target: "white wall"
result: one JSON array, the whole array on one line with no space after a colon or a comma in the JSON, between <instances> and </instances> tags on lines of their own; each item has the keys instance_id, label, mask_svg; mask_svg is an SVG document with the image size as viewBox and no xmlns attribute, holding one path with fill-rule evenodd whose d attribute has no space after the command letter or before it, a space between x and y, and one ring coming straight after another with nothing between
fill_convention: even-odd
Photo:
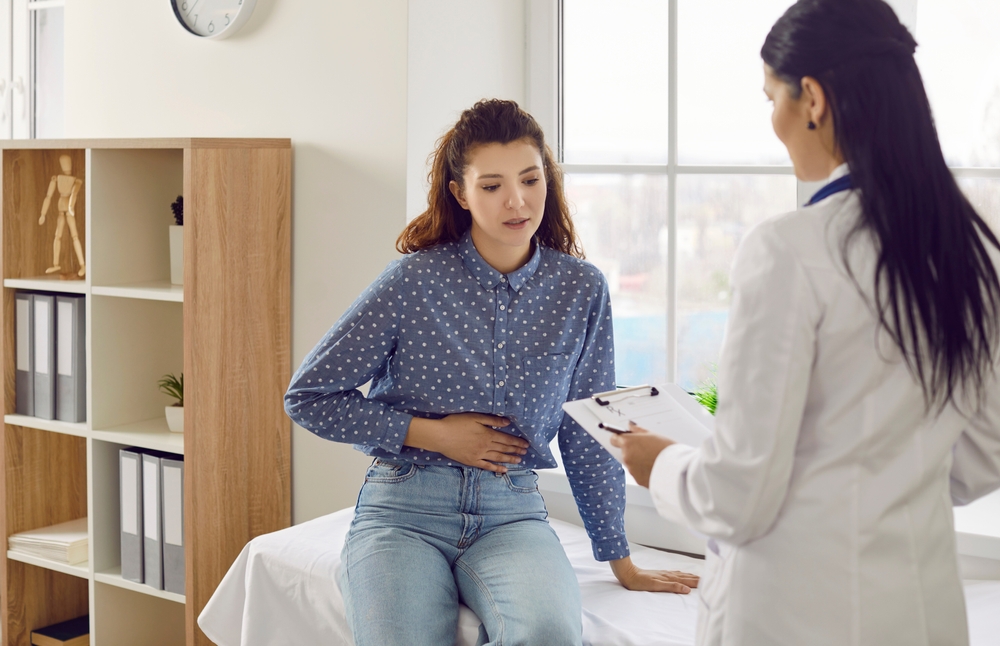
<instances>
[{"instance_id":1,"label":"white wall","mask_svg":"<svg viewBox=\"0 0 1000 646\"><path fill-rule=\"evenodd\" d=\"M411 219L426 209L428 157L438 138L455 123L463 110L482 98L498 98L514 100L524 107L525 87L525 0L496 0L471 2L467 0L409 0L409 11L407 133L407 173L406 214Z\"/></svg>"},{"instance_id":2,"label":"white wall","mask_svg":"<svg viewBox=\"0 0 1000 646\"><path fill-rule=\"evenodd\" d=\"M405 220L406 138L407 0L328 0L309 2L259 0L250 22L234 38L207 42L187 34L174 19L168 0L70 0L65 8L65 133L67 137L155 137L174 136L291 137L293 145L293 273L292 358L294 367L365 286L396 256L392 245ZM292 440L293 522L300 522L354 503L368 460L348 446L334 444L295 427Z\"/></svg>"},{"instance_id":3,"label":"white wall","mask_svg":"<svg viewBox=\"0 0 1000 646\"><path fill-rule=\"evenodd\" d=\"M438 137L456 120L460 111L484 96L524 100L525 0L390 0L289 2L258 0L252 19L234 38L208 42L190 36L176 23L167 0L73 0L66 5L66 137L161 137L176 136L291 137L293 145L293 278L292 349L293 369L367 284L396 256L393 245L407 214L417 215L425 201L426 159ZM297 523L354 504L368 460L348 446L322 440L295 426L292 441L293 522Z\"/></svg>"}]
</instances>

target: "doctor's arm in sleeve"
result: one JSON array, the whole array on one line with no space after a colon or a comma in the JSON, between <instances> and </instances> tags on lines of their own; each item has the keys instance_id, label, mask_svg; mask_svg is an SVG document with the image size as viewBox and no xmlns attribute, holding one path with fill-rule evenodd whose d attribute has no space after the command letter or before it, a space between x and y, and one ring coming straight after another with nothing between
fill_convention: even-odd
<instances>
[{"instance_id":1,"label":"doctor's arm in sleeve","mask_svg":"<svg viewBox=\"0 0 1000 646\"><path fill-rule=\"evenodd\" d=\"M610 562L613 572L623 586L631 590L686 593L698 585L698 577L684 573L640 569L632 563L624 526L624 514L626 501L625 474L621 464L576 422L565 413L558 434L559 445L569 482L587 533L591 540L595 560ZM614 344L610 298L606 283L601 277L601 294L594 302L588 315L586 335L583 348L572 378L568 397L570 401L615 389Z\"/></svg>"},{"instance_id":2,"label":"doctor's arm in sleeve","mask_svg":"<svg viewBox=\"0 0 1000 646\"><path fill-rule=\"evenodd\" d=\"M653 465L649 487L659 515L709 536L737 545L764 535L773 524L786 497L815 354L816 331L823 311L802 264L775 229L774 222L767 222L750 231L739 248L732 270L733 297L718 374L719 405L716 412L715 433L698 448L674 444L660 452Z\"/></svg>"},{"instance_id":3,"label":"doctor's arm in sleeve","mask_svg":"<svg viewBox=\"0 0 1000 646\"><path fill-rule=\"evenodd\" d=\"M330 440L381 448L392 453L400 453L412 416L395 410L383 402L365 398L358 388L386 369L397 342L399 319L396 300L399 295L397 284L400 276L399 264L393 262L355 302L309 354L293 377L284 399L286 412L293 421L319 436Z\"/></svg>"},{"instance_id":4,"label":"doctor's arm in sleeve","mask_svg":"<svg viewBox=\"0 0 1000 646\"><path fill-rule=\"evenodd\" d=\"M958 439L953 449L953 459L950 477L950 489L953 505L965 505L997 489L1000 485L1000 382L996 373L990 377L982 410L970 420L969 426ZM1000 367L995 367L995 371L1000 371Z\"/></svg>"}]
</instances>

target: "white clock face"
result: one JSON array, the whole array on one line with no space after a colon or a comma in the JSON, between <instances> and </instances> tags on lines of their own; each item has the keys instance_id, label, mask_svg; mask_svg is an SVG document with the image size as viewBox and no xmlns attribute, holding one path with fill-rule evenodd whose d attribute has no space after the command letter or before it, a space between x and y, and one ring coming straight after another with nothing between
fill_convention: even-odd
<instances>
[{"instance_id":1,"label":"white clock face","mask_svg":"<svg viewBox=\"0 0 1000 646\"><path fill-rule=\"evenodd\" d=\"M249 18L256 0L171 0L172 5L175 16L188 31L198 36L208 38L225 38L236 32Z\"/></svg>"}]
</instances>

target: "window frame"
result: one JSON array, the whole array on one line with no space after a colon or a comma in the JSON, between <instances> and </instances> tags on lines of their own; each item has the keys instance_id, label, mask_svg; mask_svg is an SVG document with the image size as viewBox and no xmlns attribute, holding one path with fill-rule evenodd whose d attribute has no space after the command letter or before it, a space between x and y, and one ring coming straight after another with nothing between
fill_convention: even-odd
<instances>
[{"instance_id":1,"label":"window frame","mask_svg":"<svg viewBox=\"0 0 1000 646\"><path fill-rule=\"evenodd\" d=\"M668 382L676 381L678 368L677 235L677 184L679 175L742 175L795 176L792 165L691 165L678 163L678 0L668 0L668 108L667 112L668 144L667 164L584 164L564 162L563 97L563 0L526 0L526 107L539 122L553 146L565 175L585 174L598 175L665 175L667 179L667 220L668 242L667 255L666 364ZM951 167L955 179L976 178L1000 179L1000 168ZM919 0L888 0L912 30L916 16ZM804 204L823 183L796 181L796 204Z\"/></svg>"},{"instance_id":2,"label":"window frame","mask_svg":"<svg viewBox=\"0 0 1000 646\"><path fill-rule=\"evenodd\" d=\"M0 139L32 139L36 137L36 89L35 76L36 72L35 41L37 11L62 7L65 16L66 0L0 0Z\"/></svg>"}]
</instances>

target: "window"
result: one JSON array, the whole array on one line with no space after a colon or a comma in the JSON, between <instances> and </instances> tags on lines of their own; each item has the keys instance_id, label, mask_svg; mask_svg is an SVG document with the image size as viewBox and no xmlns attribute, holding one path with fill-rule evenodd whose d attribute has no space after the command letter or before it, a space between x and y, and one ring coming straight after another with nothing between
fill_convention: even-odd
<instances>
[{"instance_id":1,"label":"window","mask_svg":"<svg viewBox=\"0 0 1000 646\"><path fill-rule=\"evenodd\" d=\"M556 14L561 46L560 145L567 192L587 255L608 277L614 305L618 380L621 385L672 380L691 390L709 377L718 358L730 306L729 271L735 250L746 230L764 218L794 209L815 190L796 181L787 153L770 128L770 107L762 91L763 74L759 51L765 36L792 0L617 0L562 0ZM1000 24L1000 4L971 0L891 0L905 23L912 24L915 1L918 56L947 159L971 201L992 224L1000 224L1000 41L991 35L989 26Z\"/></svg>"},{"instance_id":2,"label":"window","mask_svg":"<svg viewBox=\"0 0 1000 646\"><path fill-rule=\"evenodd\" d=\"M64 14L65 0L0 0L0 138L57 138L63 136Z\"/></svg>"},{"instance_id":3,"label":"window","mask_svg":"<svg viewBox=\"0 0 1000 646\"><path fill-rule=\"evenodd\" d=\"M1000 233L1000 40L996 36L994 27L1000 23L1000 3L977 0L919 0L916 36L918 43L917 58L934 114L945 157L969 199L996 232Z\"/></svg>"},{"instance_id":4,"label":"window","mask_svg":"<svg viewBox=\"0 0 1000 646\"><path fill-rule=\"evenodd\" d=\"M63 45L63 0L57 2L36 0L28 5L31 18L31 59L32 97L31 102L33 109L32 137L43 138L57 138L63 136L63 68L64 64Z\"/></svg>"}]
</instances>

